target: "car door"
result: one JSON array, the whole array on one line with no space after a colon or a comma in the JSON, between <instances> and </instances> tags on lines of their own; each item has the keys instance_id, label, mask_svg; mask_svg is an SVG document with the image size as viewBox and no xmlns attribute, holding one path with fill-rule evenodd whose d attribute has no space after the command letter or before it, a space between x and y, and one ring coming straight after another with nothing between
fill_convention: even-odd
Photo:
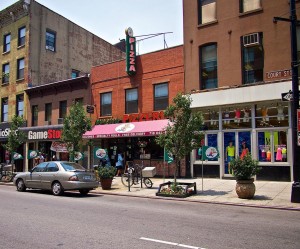
<instances>
[{"instance_id":1,"label":"car door","mask_svg":"<svg viewBox=\"0 0 300 249\"><path fill-rule=\"evenodd\" d=\"M45 170L42 174L41 176L41 180L42 188L45 189L51 189L52 182L57 179L57 174L58 176L59 169L58 165L54 162L49 162Z\"/></svg>"},{"instance_id":2,"label":"car door","mask_svg":"<svg viewBox=\"0 0 300 249\"><path fill-rule=\"evenodd\" d=\"M41 181L42 174L44 171L48 163L49 162L43 162L35 167L30 173L29 177L26 182L26 186L29 188L42 188Z\"/></svg>"}]
</instances>

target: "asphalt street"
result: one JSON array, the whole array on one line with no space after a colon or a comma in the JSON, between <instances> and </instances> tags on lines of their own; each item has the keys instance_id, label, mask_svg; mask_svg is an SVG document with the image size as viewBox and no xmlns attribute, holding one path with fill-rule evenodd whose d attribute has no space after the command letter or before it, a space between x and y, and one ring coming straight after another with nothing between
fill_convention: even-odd
<instances>
[{"instance_id":1,"label":"asphalt street","mask_svg":"<svg viewBox=\"0 0 300 249\"><path fill-rule=\"evenodd\" d=\"M0 248L86 248L114 248L118 249L127 248L167 248L204 248L208 249L245 248L281 249L300 248L300 212L246 207L228 206L200 203L180 202L171 200L147 199L132 197L93 194L83 197L77 192L70 192L60 197L56 197L47 192L34 190L30 190L23 193L17 192L13 186L0 186Z\"/></svg>"}]
</instances>

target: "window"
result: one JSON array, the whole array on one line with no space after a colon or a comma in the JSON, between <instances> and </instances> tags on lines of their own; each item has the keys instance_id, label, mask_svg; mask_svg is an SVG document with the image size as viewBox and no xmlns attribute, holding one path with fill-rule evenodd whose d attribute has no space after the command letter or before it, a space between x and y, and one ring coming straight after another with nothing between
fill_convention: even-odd
<instances>
[{"instance_id":1,"label":"window","mask_svg":"<svg viewBox=\"0 0 300 249\"><path fill-rule=\"evenodd\" d=\"M100 109L101 107L100 114L102 116L111 116L112 114L112 93L110 92L108 93L104 93L100 94Z\"/></svg>"},{"instance_id":2,"label":"window","mask_svg":"<svg viewBox=\"0 0 300 249\"><path fill-rule=\"evenodd\" d=\"M64 101L60 101L59 104L59 118L65 118L67 113L67 102L66 100Z\"/></svg>"},{"instance_id":3,"label":"window","mask_svg":"<svg viewBox=\"0 0 300 249\"><path fill-rule=\"evenodd\" d=\"M48 30L46 32L46 49L54 52L55 51L56 39L56 33L52 31Z\"/></svg>"},{"instance_id":4,"label":"window","mask_svg":"<svg viewBox=\"0 0 300 249\"><path fill-rule=\"evenodd\" d=\"M47 166L46 170L44 171L47 172L55 172L59 171L59 169L56 163L52 162L50 162Z\"/></svg>"},{"instance_id":5,"label":"window","mask_svg":"<svg viewBox=\"0 0 300 249\"><path fill-rule=\"evenodd\" d=\"M201 84L200 89L206 89L217 88L218 86L217 64L217 44L211 44L200 47L200 80Z\"/></svg>"},{"instance_id":6,"label":"window","mask_svg":"<svg viewBox=\"0 0 300 249\"><path fill-rule=\"evenodd\" d=\"M263 39L262 33L256 33L245 36L243 36L241 40L242 46L242 60L243 80L243 84L248 84L258 82L262 82L263 80L264 55L262 43L262 37Z\"/></svg>"},{"instance_id":7,"label":"window","mask_svg":"<svg viewBox=\"0 0 300 249\"><path fill-rule=\"evenodd\" d=\"M76 98L75 101L75 103L77 103L81 105L83 105L83 98Z\"/></svg>"},{"instance_id":8,"label":"window","mask_svg":"<svg viewBox=\"0 0 300 249\"><path fill-rule=\"evenodd\" d=\"M18 34L18 44L19 48L20 46L24 46L25 44L25 39L26 29L25 27L21 27L20 29L19 27Z\"/></svg>"},{"instance_id":9,"label":"window","mask_svg":"<svg viewBox=\"0 0 300 249\"><path fill-rule=\"evenodd\" d=\"M223 129L237 129L250 128L252 127L251 116L251 106L249 105L239 105L235 106L228 106L223 108L222 111L222 117Z\"/></svg>"},{"instance_id":10,"label":"window","mask_svg":"<svg viewBox=\"0 0 300 249\"><path fill-rule=\"evenodd\" d=\"M21 95L17 95L16 98L16 115L19 116L23 116L24 114L24 96L22 93Z\"/></svg>"},{"instance_id":11,"label":"window","mask_svg":"<svg viewBox=\"0 0 300 249\"><path fill-rule=\"evenodd\" d=\"M211 109L206 109L202 110L202 112L204 120L204 125L203 129L206 130L214 130L219 129L219 109L217 108L209 108Z\"/></svg>"},{"instance_id":12,"label":"window","mask_svg":"<svg viewBox=\"0 0 300 249\"><path fill-rule=\"evenodd\" d=\"M168 87L168 83L162 83L164 84L160 84L154 85L154 109L155 111L160 110L164 110L168 107L169 103Z\"/></svg>"},{"instance_id":13,"label":"window","mask_svg":"<svg viewBox=\"0 0 300 249\"><path fill-rule=\"evenodd\" d=\"M216 13L216 0L198 0L198 23L199 25L212 22L217 20Z\"/></svg>"},{"instance_id":14,"label":"window","mask_svg":"<svg viewBox=\"0 0 300 249\"><path fill-rule=\"evenodd\" d=\"M2 67L2 84L5 84L9 82L9 76L10 68L9 63L5 63L7 64L3 64Z\"/></svg>"},{"instance_id":15,"label":"window","mask_svg":"<svg viewBox=\"0 0 300 249\"><path fill-rule=\"evenodd\" d=\"M132 89L127 89L126 92L126 102L125 104L126 108L125 112L126 114L133 113L137 113L138 111L138 89L136 88Z\"/></svg>"},{"instance_id":16,"label":"window","mask_svg":"<svg viewBox=\"0 0 300 249\"><path fill-rule=\"evenodd\" d=\"M4 36L3 49L3 53L11 51L10 50L11 34L7 34L5 35Z\"/></svg>"},{"instance_id":17,"label":"window","mask_svg":"<svg viewBox=\"0 0 300 249\"><path fill-rule=\"evenodd\" d=\"M37 126L38 124L38 107L37 105L33 105L32 108L32 126Z\"/></svg>"},{"instance_id":18,"label":"window","mask_svg":"<svg viewBox=\"0 0 300 249\"><path fill-rule=\"evenodd\" d=\"M25 62L24 58L20 58L22 59L18 59L17 62L17 79L24 79L24 72Z\"/></svg>"},{"instance_id":19,"label":"window","mask_svg":"<svg viewBox=\"0 0 300 249\"><path fill-rule=\"evenodd\" d=\"M51 124L52 114L52 103L46 103L45 106L45 121L49 122L47 123L50 124Z\"/></svg>"},{"instance_id":20,"label":"window","mask_svg":"<svg viewBox=\"0 0 300 249\"><path fill-rule=\"evenodd\" d=\"M73 79L79 77L79 73L81 72L78 71L73 69L71 75L72 80Z\"/></svg>"},{"instance_id":21,"label":"window","mask_svg":"<svg viewBox=\"0 0 300 249\"><path fill-rule=\"evenodd\" d=\"M261 0L240 0L240 13L248 12L249 11L256 10L261 8Z\"/></svg>"},{"instance_id":22,"label":"window","mask_svg":"<svg viewBox=\"0 0 300 249\"><path fill-rule=\"evenodd\" d=\"M1 122L8 122L8 98L2 98L1 105Z\"/></svg>"}]
</instances>

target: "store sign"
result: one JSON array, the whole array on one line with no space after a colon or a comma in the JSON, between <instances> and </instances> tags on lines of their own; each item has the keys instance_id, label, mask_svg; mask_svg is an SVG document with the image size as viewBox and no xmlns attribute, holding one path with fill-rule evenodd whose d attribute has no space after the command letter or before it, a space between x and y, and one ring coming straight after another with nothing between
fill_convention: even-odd
<instances>
[{"instance_id":1,"label":"store sign","mask_svg":"<svg viewBox=\"0 0 300 249\"><path fill-rule=\"evenodd\" d=\"M157 112L159 111L155 112L146 113L128 114L124 114L123 117L123 123L130 122L137 122L153 120L160 120L165 119L163 111Z\"/></svg>"},{"instance_id":2,"label":"store sign","mask_svg":"<svg viewBox=\"0 0 300 249\"><path fill-rule=\"evenodd\" d=\"M288 91L290 92L281 93L282 99L282 101L292 101L293 99L293 92L292 91Z\"/></svg>"},{"instance_id":3,"label":"store sign","mask_svg":"<svg viewBox=\"0 0 300 249\"><path fill-rule=\"evenodd\" d=\"M93 114L94 112L94 106L92 105L87 105L86 109L87 113Z\"/></svg>"},{"instance_id":4,"label":"store sign","mask_svg":"<svg viewBox=\"0 0 300 249\"><path fill-rule=\"evenodd\" d=\"M60 139L61 137L62 130L49 129L48 130L42 131L37 131L29 130L28 133L28 140L43 140Z\"/></svg>"},{"instance_id":5,"label":"store sign","mask_svg":"<svg viewBox=\"0 0 300 249\"><path fill-rule=\"evenodd\" d=\"M64 153L68 152L68 148L66 143L64 143L57 141L53 141L55 142L52 142L50 149L51 151L60 152L66 152ZM70 148L70 150L74 149L72 148L74 147Z\"/></svg>"},{"instance_id":6,"label":"store sign","mask_svg":"<svg viewBox=\"0 0 300 249\"><path fill-rule=\"evenodd\" d=\"M0 129L0 138L7 138L10 132L10 128L5 128L7 129Z\"/></svg>"},{"instance_id":7,"label":"store sign","mask_svg":"<svg viewBox=\"0 0 300 249\"><path fill-rule=\"evenodd\" d=\"M292 76L292 70L290 69L286 69L288 70L280 70L276 71L266 72L266 79L277 79L281 78L290 77Z\"/></svg>"},{"instance_id":8,"label":"store sign","mask_svg":"<svg viewBox=\"0 0 300 249\"><path fill-rule=\"evenodd\" d=\"M137 38L133 37L133 32L131 28L129 27L126 31L126 71L129 76L135 75L136 71L136 39Z\"/></svg>"}]
</instances>

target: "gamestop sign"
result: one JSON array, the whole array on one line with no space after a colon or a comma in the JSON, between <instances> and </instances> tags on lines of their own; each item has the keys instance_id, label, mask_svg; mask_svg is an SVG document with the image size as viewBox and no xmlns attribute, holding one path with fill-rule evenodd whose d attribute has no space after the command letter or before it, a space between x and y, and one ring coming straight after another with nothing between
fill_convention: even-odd
<instances>
[{"instance_id":1,"label":"gamestop sign","mask_svg":"<svg viewBox=\"0 0 300 249\"><path fill-rule=\"evenodd\" d=\"M28 140L56 140L61 138L61 136L62 130L48 129L44 131L28 131Z\"/></svg>"}]
</instances>

